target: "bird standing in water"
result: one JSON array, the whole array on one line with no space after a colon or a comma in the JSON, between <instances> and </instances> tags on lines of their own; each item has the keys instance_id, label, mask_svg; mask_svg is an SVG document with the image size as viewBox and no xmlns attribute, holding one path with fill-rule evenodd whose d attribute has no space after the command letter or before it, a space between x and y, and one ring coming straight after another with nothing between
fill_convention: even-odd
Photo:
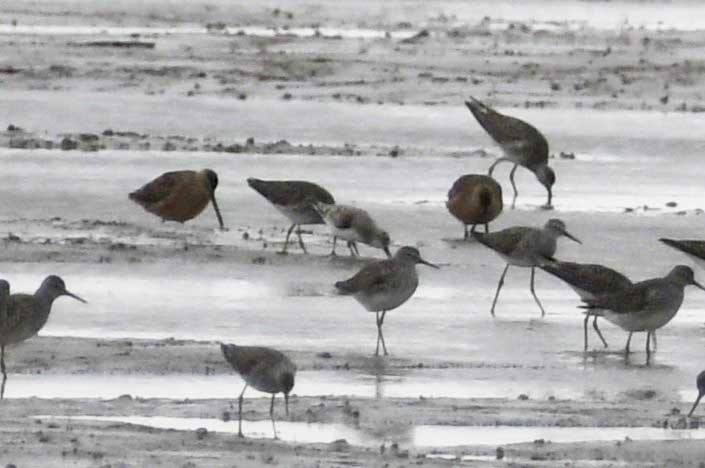
<instances>
[{"instance_id":1,"label":"bird standing in water","mask_svg":"<svg viewBox=\"0 0 705 468\"><path fill-rule=\"evenodd\" d=\"M283 392L285 400L286 415L289 416L288 405L289 394L294 387L296 370L296 366L286 355L272 348L249 346L239 346L232 344L221 344L221 350L226 360L245 381L245 385L238 398L238 437L244 437L242 430L242 406L245 391L249 385L262 392L271 393L270 415L275 440L277 437L274 416L274 400L277 393Z\"/></svg>"},{"instance_id":2,"label":"bird standing in water","mask_svg":"<svg viewBox=\"0 0 705 468\"><path fill-rule=\"evenodd\" d=\"M351 295L369 311L376 313L377 335L377 343L375 356L379 356L379 347L381 342L384 354L388 355L382 331L382 327L386 312L403 304L413 295L418 285L418 277L415 266L420 263L437 269L437 266L421 258L418 249L410 246L404 246L397 251L393 258L379 261L366 265L358 273L348 280L336 282L335 287L343 294Z\"/></svg>"},{"instance_id":3,"label":"bird standing in water","mask_svg":"<svg viewBox=\"0 0 705 468\"><path fill-rule=\"evenodd\" d=\"M446 206L450 213L458 219L464 226L464 239L467 240L469 235L467 226L472 225L471 232L475 232L477 224L484 224L485 232L489 232L488 223L498 217L503 208L502 188L491 176L475 174L467 174L457 179L448 193L448 199Z\"/></svg>"},{"instance_id":4,"label":"bird standing in water","mask_svg":"<svg viewBox=\"0 0 705 468\"><path fill-rule=\"evenodd\" d=\"M4 280L0 286L0 301L5 304L0 308L0 312L4 317L0 324L0 366L3 377L0 387L0 399L4 398L4 391L7 377L4 359L6 346L20 343L36 335L48 321L53 301L60 296L69 296L85 304L85 300L67 290L64 282L60 277L52 275L45 278L37 291L33 294L15 294L9 295L9 284Z\"/></svg>"},{"instance_id":5,"label":"bird standing in water","mask_svg":"<svg viewBox=\"0 0 705 468\"><path fill-rule=\"evenodd\" d=\"M547 140L543 134L533 126L526 122L517 118L505 115L498 112L476 99L471 97L465 104L483 128L502 149L504 154L491 165L488 174L491 176L494 169L499 162L507 161L514 164L510 174L510 179L514 193L512 208L514 208L518 193L514 179L514 175L519 165L525 167L534 173L539 182L547 189L548 198L545 207L549 209L552 205L552 188L556 179L554 171L548 166L549 146Z\"/></svg>"}]
</instances>

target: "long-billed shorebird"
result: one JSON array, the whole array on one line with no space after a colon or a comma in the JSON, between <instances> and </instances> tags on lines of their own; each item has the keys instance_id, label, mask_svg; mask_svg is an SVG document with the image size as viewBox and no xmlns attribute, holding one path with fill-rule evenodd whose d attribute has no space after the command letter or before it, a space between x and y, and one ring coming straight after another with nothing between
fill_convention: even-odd
<instances>
[{"instance_id":1,"label":"long-billed shorebird","mask_svg":"<svg viewBox=\"0 0 705 468\"><path fill-rule=\"evenodd\" d=\"M259 391L272 394L270 409L270 415L275 440L277 437L274 416L274 401L276 394L280 392L284 393L286 415L289 416L288 404L289 394L294 386L297 367L286 355L272 348L249 346L239 346L232 344L221 344L221 350L226 360L245 381L245 385L238 399L238 436L244 437L242 431L242 406L245 391L249 385Z\"/></svg>"},{"instance_id":2,"label":"long-billed shorebird","mask_svg":"<svg viewBox=\"0 0 705 468\"><path fill-rule=\"evenodd\" d=\"M129 194L129 198L141 206L147 211L158 216L163 220L175 221L183 223L194 218L202 212L211 201L212 203L221 229L225 229L223 221L215 196L215 190L219 183L217 174L213 170L205 169L200 171L187 170L167 172L154 179L135 191Z\"/></svg>"},{"instance_id":3,"label":"long-billed shorebird","mask_svg":"<svg viewBox=\"0 0 705 468\"><path fill-rule=\"evenodd\" d=\"M688 285L693 285L705 291L705 287L695 280L693 271L689 266L677 265L666 276L636 283L618 292L596 296L595 298L584 300L585 304L582 308L592 310L594 314L602 316L608 320L626 331L630 332L625 349L626 354L631 353L629 348L632 332L647 332L646 348L647 362L651 355L650 343L653 332L667 324L677 313L684 299L684 288Z\"/></svg>"},{"instance_id":4,"label":"long-billed shorebird","mask_svg":"<svg viewBox=\"0 0 705 468\"><path fill-rule=\"evenodd\" d=\"M379 261L366 265L356 274L348 280L336 282L335 286L341 293L351 295L369 311L376 313L377 335L377 342L375 356L379 355L379 346L381 341L384 355L388 355L382 331L382 327L386 312L396 308L406 302L414 293L418 285L418 276L416 270L416 264L423 264L436 268L440 267L423 259L416 247L404 246L397 251L393 258Z\"/></svg>"},{"instance_id":5,"label":"long-billed shorebird","mask_svg":"<svg viewBox=\"0 0 705 468\"><path fill-rule=\"evenodd\" d=\"M450 213L458 219L464 226L464 239L468 239L468 225L472 225L471 232L474 232L477 224L484 224L485 232L489 232L488 223L498 217L503 208L502 188L491 176L475 174L462 175L456 180L448 193L448 199L446 206Z\"/></svg>"},{"instance_id":6,"label":"long-billed shorebird","mask_svg":"<svg viewBox=\"0 0 705 468\"><path fill-rule=\"evenodd\" d=\"M483 128L502 149L504 154L491 165L488 173L491 175L496 165L503 161L507 161L514 164L510 174L510 179L514 192L512 207L514 207L518 194L514 179L514 175L519 165L525 167L534 173L541 184L546 188L548 195L546 207L550 207L552 202L552 188L556 179L554 171L548 166L549 147L547 140L543 134L533 126L524 121L498 112L476 99L471 97L465 104Z\"/></svg>"},{"instance_id":7,"label":"long-billed shorebird","mask_svg":"<svg viewBox=\"0 0 705 468\"><path fill-rule=\"evenodd\" d=\"M475 232L471 235L480 242L494 251L507 262L498 284L491 308L491 316L495 315L494 310L507 272L510 265L531 268L531 275L530 290L544 317L545 313L544 309L535 292L534 286L535 272L536 267L555 261L554 256L557 246L557 239L563 235L578 243L582 242L567 231L564 222L559 219L550 219L542 229L530 227L513 227L492 233L484 234Z\"/></svg>"},{"instance_id":8,"label":"long-billed shorebird","mask_svg":"<svg viewBox=\"0 0 705 468\"><path fill-rule=\"evenodd\" d=\"M359 255L357 244L359 242L381 249L390 257L389 245L391 241L388 233L379 227L367 211L352 206L320 203L315 204L316 209L330 229L333 236L333 248L330 255L336 255L335 250L338 238L346 240L352 256Z\"/></svg>"},{"instance_id":9,"label":"long-billed shorebird","mask_svg":"<svg viewBox=\"0 0 705 468\"><path fill-rule=\"evenodd\" d=\"M314 209L313 204L317 202L332 204L336 203L333 197L325 188L311 182L294 180L273 180L269 181L253 178L247 178L247 184L265 198L280 212L290 220L292 224L287 233L282 253L286 253L290 236L295 227L301 249L306 253L306 249L301 236L301 225L310 224L323 224L324 220L318 212Z\"/></svg>"},{"instance_id":10,"label":"long-billed shorebird","mask_svg":"<svg viewBox=\"0 0 705 468\"><path fill-rule=\"evenodd\" d=\"M701 371L696 380L696 384L698 391L698 395L696 400L693 406L688 415L690 418L698 405L701 399L705 394L705 371Z\"/></svg>"},{"instance_id":11,"label":"long-billed shorebird","mask_svg":"<svg viewBox=\"0 0 705 468\"><path fill-rule=\"evenodd\" d=\"M620 291L634 284L626 276L610 268L597 264L583 264L557 261L539 266L545 271L560 279L570 286L579 296L583 301L593 299L597 296ZM593 326L604 346L608 346L597 324L598 315L586 310L584 322L584 351L588 350L588 322L590 317L594 315Z\"/></svg>"},{"instance_id":12,"label":"long-billed shorebird","mask_svg":"<svg viewBox=\"0 0 705 468\"><path fill-rule=\"evenodd\" d=\"M3 378L0 388L0 399L4 398L4 390L7 377L4 359L6 346L20 343L34 336L41 330L48 320L53 302L57 298L61 296L68 296L85 303L85 300L67 290L64 282L60 277L52 275L46 278L34 294L11 294L6 301L4 321L0 322L0 361ZM9 294L9 283L6 290Z\"/></svg>"}]
</instances>

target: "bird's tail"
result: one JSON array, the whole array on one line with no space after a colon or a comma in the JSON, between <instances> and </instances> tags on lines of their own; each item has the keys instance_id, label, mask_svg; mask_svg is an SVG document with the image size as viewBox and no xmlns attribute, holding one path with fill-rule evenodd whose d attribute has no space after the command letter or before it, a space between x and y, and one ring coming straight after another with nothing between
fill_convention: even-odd
<instances>
[{"instance_id":1,"label":"bird's tail","mask_svg":"<svg viewBox=\"0 0 705 468\"><path fill-rule=\"evenodd\" d=\"M481 209L482 215L486 214L489 210L492 204L493 199L491 191L485 187L481 187L479 194L479 198Z\"/></svg>"}]
</instances>

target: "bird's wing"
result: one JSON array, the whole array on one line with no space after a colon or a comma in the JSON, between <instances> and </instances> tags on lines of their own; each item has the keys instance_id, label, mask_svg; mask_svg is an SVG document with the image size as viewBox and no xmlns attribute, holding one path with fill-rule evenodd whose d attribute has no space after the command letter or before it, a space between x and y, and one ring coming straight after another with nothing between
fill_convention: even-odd
<instances>
[{"instance_id":1,"label":"bird's wing","mask_svg":"<svg viewBox=\"0 0 705 468\"><path fill-rule=\"evenodd\" d=\"M506 150L514 149L519 150L530 145L532 139L539 137L543 138L539 131L531 125L519 119L499 113L490 107L477 100L473 100L465 103L480 124L493 139Z\"/></svg>"},{"instance_id":2,"label":"bird's wing","mask_svg":"<svg viewBox=\"0 0 705 468\"><path fill-rule=\"evenodd\" d=\"M327 204L334 204L334 200L332 196L328 191L317 185L306 181L263 181L259 180L251 184L254 189L275 205L297 205L306 202L319 202Z\"/></svg>"},{"instance_id":3,"label":"bird's wing","mask_svg":"<svg viewBox=\"0 0 705 468\"><path fill-rule=\"evenodd\" d=\"M476 232L472 233L472 236L484 245L504 255L510 256L514 250L520 247L522 241L529 231L530 228L522 227L513 227L487 234Z\"/></svg>"},{"instance_id":4,"label":"bird's wing","mask_svg":"<svg viewBox=\"0 0 705 468\"><path fill-rule=\"evenodd\" d=\"M356 274L348 280L337 282L335 285L339 290L346 293L353 294L359 291L367 290L384 285L385 281L396 271L396 264L390 260L382 260L365 266Z\"/></svg>"},{"instance_id":5,"label":"bird's wing","mask_svg":"<svg viewBox=\"0 0 705 468\"><path fill-rule=\"evenodd\" d=\"M167 198L179 184L184 171L174 171L165 173L153 180L149 182L134 192L130 193L130 199L140 203L157 203Z\"/></svg>"},{"instance_id":6,"label":"bird's wing","mask_svg":"<svg viewBox=\"0 0 705 468\"><path fill-rule=\"evenodd\" d=\"M558 262L541 265L542 269L570 285L595 295L605 294L621 290L632 285L631 281L623 275L616 271L604 266L597 264L581 264L569 262Z\"/></svg>"},{"instance_id":7,"label":"bird's wing","mask_svg":"<svg viewBox=\"0 0 705 468\"><path fill-rule=\"evenodd\" d=\"M608 309L618 314L634 313L644 310L649 303L659 298L660 295L658 286L661 279L654 279L641 282L625 289L614 293L600 295L592 299L584 300L587 306L583 308L595 308Z\"/></svg>"},{"instance_id":8,"label":"bird's wing","mask_svg":"<svg viewBox=\"0 0 705 468\"><path fill-rule=\"evenodd\" d=\"M267 366L281 358L281 353L270 348L251 346L237 346L230 348L229 352L225 355L226 359L233 367L237 372L243 375L248 375L254 370L262 366Z\"/></svg>"},{"instance_id":9,"label":"bird's wing","mask_svg":"<svg viewBox=\"0 0 705 468\"><path fill-rule=\"evenodd\" d=\"M358 216L357 210L355 210L350 207L346 207L339 205L330 213L329 218L333 226L339 229L349 229L353 227L354 221L357 214Z\"/></svg>"},{"instance_id":10,"label":"bird's wing","mask_svg":"<svg viewBox=\"0 0 705 468\"><path fill-rule=\"evenodd\" d=\"M12 294L7 303L6 315L5 320L0 323L0 336L6 337L11 335L30 321L34 310L34 296L27 294Z\"/></svg>"}]
</instances>

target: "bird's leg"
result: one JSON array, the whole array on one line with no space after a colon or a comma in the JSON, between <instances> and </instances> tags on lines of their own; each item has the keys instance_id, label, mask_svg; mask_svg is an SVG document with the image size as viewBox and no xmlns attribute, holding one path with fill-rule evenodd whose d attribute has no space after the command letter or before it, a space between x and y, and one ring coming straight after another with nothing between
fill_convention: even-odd
<instances>
[{"instance_id":1,"label":"bird's leg","mask_svg":"<svg viewBox=\"0 0 705 468\"><path fill-rule=\"evenodd\" d=\"M498 164L504 161L510 161L506 158L502 157L500 157L491 165L488 171L488 175L491 176L492 176L493 171Z\"/></svg>"},{"instance_id":2,"label":"bird's leg","mask_svg":"<svg viewBox=\"0 0 705 468\"><path fill-rule=\"evenodd\" d=\"M541 310L541 316L544 317L545 313L544 309L535 292L534 286L535 272L535 267L531 267L531 276L530 289L533 296L536 302Z\"/></svg>"},{"instance_id":3,"label":"bird's leg","mask_svg":"<svg viewBox=\"0 0 705 468\"><path fill-rule=\"evenodd\" d=\"M289 239L292 232L296 224L292 224L287 233L285 241L285 244L282 251L279 253L286 253L287 251Z\"/></svg>"},{"instance_id":4,"label":"bird's leg","mask_svg":"<svg viewBox=\"0 0 705 468\"><path fill-rule=\"evenodd\" d=\"M514 177L516 171L519 165L515 164L510 173L510 182L511 182L514 194L512 202L511 208L514 209L516 200L518 196L518 191L515 184Z\"/></svg>"},{"instance_id":5,"label":"bird's leg","mask_svg":"<svg viewBox=\"0 0 705 468\"><path fill-rule=\"evenodd\" d=\"M650 345L651 341L651 336L652 332L651 331L647 331L646 349L647 359L647 364L649 360L651 353Z\"/></svg>"},{"instance_id":6,"label":"bird's leg","mask_svg":"<svg viewBox=\"0 0 705 468\"><path fill-rule=\"evenodd\" d=\"M352 245L355 251L356 255L357 256L359 257L360 256L358 246L356 242L353 242Z\"/></svg>"},{"instance_id":7,"label":"bird's leg","mask_svg":"<svg viewBox=\"0 0 705 468\"><path fill-rule=\"evenodd\" d=\"M590 314L586 314L584 321L584 351L587 352L588 348L588 333L587 329L588 323L590 316Z\"/></svg>"},{"instance_id":8,"label":"bird's leg","mask_svg":"<svg viewBox=\"0 0 705 468\"><path fill-rule=\"evenodd\" d=\"M604 338L599 328L598 327L597 322L598 316L596 315L595 314L593 323L593 327L597 333L603 344L606 349L608 346L608 344Z\"/></svg>"},{"instance_id":9,"label":"bird's leg","mask_svg":"<svg viewBox=\"0 0 705 468\"><path fill-rule=\"evenodd\" d=\"M384 356L387 356L388 354L382 331L382 327L384 320L386 312L387 311L382 311L382 315L379 319L378 326L378 335L380 340L381 340Z\"/></svg>"},{"instance_id":10,"label":"bird's leg","mask_svg":"<svg viewBox=\"0 0 705 468\"><path fill-rule=\"evenodd\" d=\"M4 394L5 386L7 378L5 363L4 359L5 351L5 344L0 347L0 369L2 373L2 383L0 386L0 400L4 399Z\"/></svg>"},{"instance_id":11,"label":"bird's leg","mask_svg":"<svg viewBox=\"0 0 705 468\"><path fill-rule=\"evenodd\" d=\"M691 410L688 415L688 417L691 417L692 415L699 403L704 394L699 392L699 394Z\"/></svg>"},{"instance_id":12,"label":"bird's leg","mask_svg":"<svg viewBox=\"0 0 705 468\"><path fill-rule=\"evenodd\" d=\"M274 417L273 413L274 407L275 394L273 394L272 397L270 407L270 416L272 423L273 431L274 435L274 439L277 440L278 438L276 430Z\"/></svg>"},{"instance_id":13,"label":"bird's leg","mask_svg":"<svg viewBox=\"0 0 705 468\"><path fill-rule=\"evenodd\" d=\"M655 330L651 332L651 335L653 343L654 348L653 349L655 353L657 350L657 343L656 334Z\"/></svg>"},{"instance_id":14,"label":"bird's leg","mask_svg":"<svg viewBox=\"0 0 705 468\"><path fill-rule=\"evenodd\" d=\"M485 226L485 234L488 234L489 232L489 227L488 223L485 223L484 228Z\"/></svg>"},{"instance_id":15,"label":"bird's leg","mask_svg":"<svg viewBox=\"0 0 705 468\"><path fill-rule=\"evenodd\" d=\"M467 240L469 236L467 225L468 224L464 224L464 240ZM475 226L473 225L470 232L474 232Z\"/></svg>"},{"instance_id":16,"label":"bird's leg","mask_svg":"<svg viewBox=\"0 0 705 468\"><path fill-rule=\"evenodd\" d=\"M239 416L238 419L238 436L242 438L244 437L244 436L241 429L242 423L242 407L244 396L245 391L248 386L246 383L238 399Z\"/></svg>"},{"instance_id":17,"label":"bird's leg","mask_svg":"<svg viewBox=\"0 0 705 468\"><path fill-rule=\"evenodd\" d=\"M377 336L377 341L376 346L375 357L379 355L380 335L380 328L379 313L380 312L376 311L376 316Z\"/></svg>"},{"instance_id":18,"label":"bird's leg","mask_svg":"<svg viewBox=\"0 0 705 468\"><path fill-rule=\"evenodd\" d=\"M352 257L355 257L356 255L354 250L353 249L354 244L352 241L348 241L347 244L348 247L350 251Z\"/></svg>"},{"instance_id":19,"label":"bird's leg","mask_svg":"<svg viewBox=\"0 0 705 468\"><path fill-rule=\"evenodd\" d=\"M633 334L634 333L630 331L628 337L628 338L625 349L625 354L630 354L630 342Z\"/></svg>"},{"instance_id":20,"label":"bird's leg","mask_svg":"<svg viewBox=\"0 0 705 468\"><path fill-rule=\"evenodd\" d=\"M491 308L491 314L494 318L495 314L494 311L499 295L501 289L504 283L504 279L507 273L508 269L510 265L506 264L505 268L500 278Z\"/></svg>"},{"instance_id":21,"label":"bird's leg","mask_svg":"<svg viewBox=\"0 0 705 468\"><path fill-rule=\"evenodd\" d=\"M299 245L303 251L303 252L307 254L308 253L304 245L301 235L301 226L299 225L297 225L297 229L296 231L298 238Z\"/></svg>"},{"instance_id":22,"label":"bird's leg","mask_svg":"<svg viewBox=\"0 0 705 468\"><path fill-rule=\"evenodd\" d=\"M330 256L334 257L337 255L335 250L336 248L337 240L337 236L333 236L333 246L332 250L330 254Z\"/></svg>"}]
</instances>

